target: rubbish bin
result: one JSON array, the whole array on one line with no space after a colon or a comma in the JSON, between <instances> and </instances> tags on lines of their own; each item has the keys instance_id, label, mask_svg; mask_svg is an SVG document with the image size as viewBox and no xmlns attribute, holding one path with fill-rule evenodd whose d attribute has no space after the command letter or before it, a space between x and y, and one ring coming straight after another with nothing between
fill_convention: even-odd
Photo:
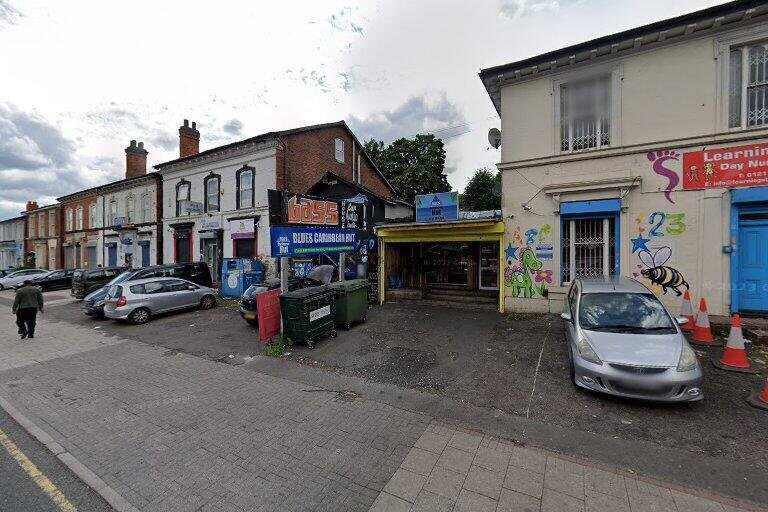
<instances>
[{"instance_id":1,"label":"rubbish bin","mask_svg":"<svg viewBox=\"0 0 768 512\"><path fill-rule=\"evenodd\" d=\"M240 314L250 325L258 326L258 319L257 296L262 293L280 288L280 279L268 279L262 283L250 285L246 289L241 298L240 307Z\"/></svg>"},{"instance_id":2,"label":"rubbish bin","mask_svg":"<svg viewBox=\"0 0 768 512\"><path fill-rule=\"evenodd\" d=\"M309 348L313 348L317 339L326 335L333 337L337 334L335 328L335 291L328 285L322 285L283 293L280 298L281 310L283 321L283 332L293 343L305 343Z\"/></svg>"},{"instance_id":3,"label":"rubbish bin","mask_svg":"<svg viewBox=\"0 0 768 512\"><path fill-rule=\"evenodd\" d=\"M335 320L337 324L342 325L349 331L352 323L365 321L368 307L368 300L367 279L355 279L353 280L336 282L329 285L334 289L336 296L336 309Z\"/></svg>"}]
</instances>

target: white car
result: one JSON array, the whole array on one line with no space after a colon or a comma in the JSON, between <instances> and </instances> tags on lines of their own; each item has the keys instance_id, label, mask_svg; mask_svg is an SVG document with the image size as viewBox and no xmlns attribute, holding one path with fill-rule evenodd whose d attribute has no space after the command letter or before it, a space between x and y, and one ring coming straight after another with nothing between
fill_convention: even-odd
<instances>
[{"instance_id":1,"label":"white car","mask_svg":"<svg viewBox=\"0 0 768 512\"><path fill-rule=\"evenodd\" d=\"M43 269L24 269L15 271L0 279L0 290L13 289L23 284L25 280L31 279L49 274L51 271Z\"/></svg>"}]
</instances>

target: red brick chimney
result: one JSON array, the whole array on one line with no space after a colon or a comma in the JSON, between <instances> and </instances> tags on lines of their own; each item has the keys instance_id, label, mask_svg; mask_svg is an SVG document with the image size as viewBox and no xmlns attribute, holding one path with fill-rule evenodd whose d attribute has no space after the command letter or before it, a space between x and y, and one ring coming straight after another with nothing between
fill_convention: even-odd
<instances>
[{"instance_id":1,"label":"red brick chimney","mask_svg":"<svg viewBox=\"0 0 768 512\"><path fill-rule=\"evenodd\" d=\"M193 121L190 126L188 119L184 119L183 124L179 129L180 147L180 158L182 158L199 153L199 146L200 134L196 127L196 122Z\"/></svg>"},{"instance_id":2,"label":"red brick chimney","mask_svg":"<svg viewBox=\"0 0 768 512\"><path fill-rule=\"evenodd\" d=\"M144 149L144 143L140 142L137 144L136 140L132 140L127 148L125 148L126 158L126 178L131 178L145 175L146 171L147 157L148 151Z\"/></svg>"},{"instance_id":3,"label":"red brick chimney","mask_svg":"<svg viewBox=\"0 0 768 512\"><path fill-rule=\"evenodd\" d=\"M27 201L26 204L26 210L27 212L35 210L38 208L38 204L34 201Z\"/></svg>"}]
</instances>

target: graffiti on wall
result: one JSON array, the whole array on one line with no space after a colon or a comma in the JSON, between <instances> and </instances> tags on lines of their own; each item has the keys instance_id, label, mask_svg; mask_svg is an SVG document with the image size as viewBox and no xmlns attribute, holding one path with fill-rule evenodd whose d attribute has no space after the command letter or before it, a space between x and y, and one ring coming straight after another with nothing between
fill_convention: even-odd
<instances>
[{"instance_id":1,"label":"graffiti on wall","mask_svg":"<svg viewBox=\"0 0 768 512\"><path fill-rule=\"evenodd\" d=\"M672 197L672 191L677 187L680 182L680 177L677 171L670 168L670 163L674 162L679 163L680 156L677 152L670 150L648 152L646 156L651 163L652 169L654 173L667 179L667 185L664 191L665 197L670 203L674 204Z\"/></svg>"},{"instance_id":2,"label":"graffiti on wall","mask_svg":"<svg viewBox=\"0 0 768 512\"><path fill-rule=\"evenodd\" d=\"M541 297L546 297L548 293L548 285L553 283L553 270L544 268L544 261L553 259L554 251L552 241L552 227L549 223L523 231L519 226L513 229L511 239L505 251L507 263L505 271L505 283L511 291L512 297L530 298Z\"/></svg>"},{"instance_id":3,"label":"graffiti on wall","mask_svg":"<svg viewBox=\"0 0 768 512\"><path fill-rule=\"evenodd\" d=\"M673 257L676 238L686 231L685 213L656 211L649 214L643 213L636 215L634 220L637 237L631 238L632 246L632 254L637 256L639 262L633 274L636 277L643 277L648 280L665 294L671 288L678 296L683 294L681 288L689 289L689 284L681 272L670 264Z\"/></svg>"}]
</instances>

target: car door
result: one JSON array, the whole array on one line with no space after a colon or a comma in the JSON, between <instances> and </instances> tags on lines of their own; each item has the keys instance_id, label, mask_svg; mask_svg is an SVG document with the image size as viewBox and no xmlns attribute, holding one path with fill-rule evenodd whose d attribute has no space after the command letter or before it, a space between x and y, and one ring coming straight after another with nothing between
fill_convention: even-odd
<instances>
[{"instance_id":1,"label":"car door","mask_svg":"<svg viewBox=\"0 0 768 512\"><path fill-rule=\"evenodd\" d=\"M168 280L168 285L171 299L174 309L178 309L190 307L197 304L197 295L194 290L190 290L191 283L178 279Z\"/></svg>"},{"instance_id":2,"label":"car door","mask_svg":"<svg viewBox=\"0 0 768 512\"><path fill-rule=\"evenodd\" d=\"M152 281L143 284L144 289L143 298L147 307L154 313L161 313L173 309L170 298L171 294L165 281Z\"/></svg>"}]
</instances>

